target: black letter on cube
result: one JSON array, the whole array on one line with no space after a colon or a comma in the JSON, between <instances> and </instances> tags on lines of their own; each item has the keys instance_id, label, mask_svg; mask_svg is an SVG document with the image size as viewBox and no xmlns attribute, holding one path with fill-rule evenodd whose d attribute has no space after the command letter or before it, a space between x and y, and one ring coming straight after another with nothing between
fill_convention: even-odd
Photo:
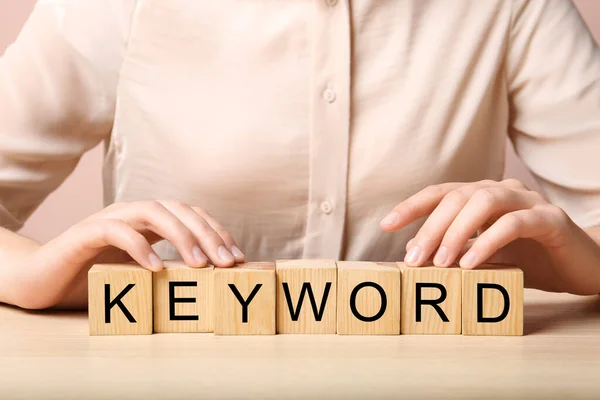
<instances>
[{"instance_id":1,"label":"black letter on cube","mask_svg":"<svg viewBox=\"0 0 600 400\"><path fill-rule=\"evenodd\" d=\"M416 283L416 322L421 322L422 317L421 314L421 305L430 305L433 307L444 322L449 322L449 319L438 304L443 302L447 298L447 293L446 288L442 285L438 283ZM440 298L433 300L422 300L421 291L422 288L437 288L440 292Z\"/></svg>"},{"instance_id":2,"label":"black letter on cube","mask_svg":"<svg viewBox=\"0 0 600 400\"><path fill-rule=\"evenodd\" d=\"M175 297L175 287L197 287L197 282L193 281L182 281L178 282L169 282L169 317L171 321L180 320L199 320L199 315L176 315L175 310L175 303L192 303L196 302L196 298L179 298Z\"/></svg>"},{"instance_id":3,"label":"black letter on cube","mask_svg":"<svg viewBox=\"0 0 600 400\"><path fill-rule=\"evenodd\" d=\"M130 323L138 323L122 302L122 298L136 285L134 284L129 284L116 296L114 300L109 301L110 295L110 284L104 284L105 292L105 323L111 323L111 315L110 311L115 305L119 307L123 313Z\"/></svg>"},{"instance_id":4,"label":"black letter on cube","mask_svg":"<svg viewBox=\"0 0 600 400\"><path fill-rule=\"evenodd\" d=\"M505 288L500 285L492 283L477 283L477 323L495 323L499 322L503 320L507 317L510 307L510 300L509 295ZM504 306L503 310L499 316L495 317L483 317L483 289L493 289L498 290L502 294L504 302Z\"/></svg>"},{"instance_id":5,"label":"black letter on cube","mask_svg":"<svg viewBox=\"0 0 600 400\"><path fill-rule=\"evenodd\" d=\"M386 310L387 306L387 297L384 290L381 286L374 282L362 282L355 287L351 293L350 298L350 307L352 312L355 317L361 321L366 322L373 322L381 318L384 314ZM359 291L365 287L372 287L376 289L379 293L381 298L381 304L380 309L374 316L370 317L365 317L359 313L356 307L356 297Z\"/></svg>"}]
</instances>

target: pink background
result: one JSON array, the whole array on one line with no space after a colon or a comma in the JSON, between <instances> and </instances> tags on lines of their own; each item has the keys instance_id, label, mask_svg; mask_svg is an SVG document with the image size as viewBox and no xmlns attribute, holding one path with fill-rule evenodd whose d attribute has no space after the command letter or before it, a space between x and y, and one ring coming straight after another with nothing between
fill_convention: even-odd
<instances>
[{"instance_id":1,"label":"pink background","mask_svg":"<svg viewBox=\"0 0 600 400\"><path fill-rule=\"evenodd\" d=\"M102 183L101 178L102 150L100 146L84 156L76 170L55 193L51 194L29 220L21 233L42 242L47 241L78 221L102 208ZM4 52L5 48L15 39L22 25L33 7L35 0L0 0L0 55ZM600 0L574 0L592 30L597 41L600 40ZM531 177L511 151L507 156L506 176L519 178L531 187L536 186Z\"/></svg>"}]
</instances>

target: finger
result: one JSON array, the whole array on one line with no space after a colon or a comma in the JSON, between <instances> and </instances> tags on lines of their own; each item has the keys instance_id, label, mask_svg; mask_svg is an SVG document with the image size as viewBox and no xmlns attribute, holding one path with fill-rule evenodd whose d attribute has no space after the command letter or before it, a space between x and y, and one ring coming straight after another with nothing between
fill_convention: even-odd
<instances>
[{"instance_id":1,"label":"finger","mask_svg":"<svg viewBox=\"0 0 600 400\"><path fill-rule=\"evenodd\" d=\"M467 242L461 249L459 253L458 258L460 258L466 254L470 249L473 245L476 239L477 238L472 238L467 241Z\"/></svg>"},{"instance_id":2,"label":"finger","mask_svg":"<svg viewBox=\"0 0 600 400\"><path fill-rule=\"evenodd\" d=\"M53 239L34 253L31 266L32 280L40 283L40 287L50 287L45 296L43 308L53 306L72 291L72 283L82 274L87 274L86 268L101 253L109 247L117 248L129 254L130 257L142 267L152 271L159 271L164 268L162 261L152 248L143 235L136 231L126 223L119 220L100 219L96 220L87 220L71 227L63 234Z\"/></svg>"},{"instance_id":3,"label":"finger","mask_svg":"<svg viewBox=\"0 0 600 400\"><path fill-rule=\"evenodd\" d=\"M485 263L504 264L502 265L512 264L516 263L513 252L509 251L504 251L508 248L505 247L500 249L487 259ZM457 259L462 258L470 249L473 245L477 239L475 238L470 238L460 251ZM456 263L451 264L455 265Z\"/></svg>"},{"instance_id":4,"label":"finger","mask_svg":"<svg viewBox=\"0 0 600 400\"><path fill-rule=\"evenodd\" d=\"M405 248L407 252L415 245L415 238L411 238L407 243Z\"/></svg>"},{"instance_id":5,"label":"finger","mask_svg":"<svg viewBox=\"0 0 600 400\"><path fill-rule=\"evenodd\" d=\"M214 265L218 267L229 267L234 265L236 261L234 257L228 249L226 244L223 239L212 227L204 217L199 214L189 206L180 202L174 201L162 201L161 203L169 210L181 220L185 222L186 226L191 230L199 242L202 250L209 258Z\"/></svg>"},{"instance_id":6,"label":"finger","mask_svg":"<svg viewBox=\"0 0 600 400\"><path fill-rule=\"evenodd\" d=\"M500 184L508 188L513 190L524 191L528 191L530 190L525 184L520 181L516 179L509 178L504 180L500 182Z\"/></svg>"},{"instance_id":7,"label":"finger","mask_svg":"<svg viewBox=\"0 0 600 400\"><path fill-rule=\"evenodd\" d=\"M397 205L380 223L383 230L390 231L394 231L400 229L413 222L430 214L447 194L458 189L473 192L479 188L484 187L498 186L501 183L491 180L484 180L477 182L459 183L446 183L438 185L433 185L426 188ZM514 184L511 180L508 184Z\"/></svg>"},{"instance_id":8,"label":"finger","mask_svg":"<svg viewBox=\"0 0 600 400\"><path fill-rule=\"evenodd\" d=\"M445 232L438 251L434 259L434 265L442 267L447 266L454 262L460 251L470 238L489 222L504 214L522 209L527 209L533 207L538 199L530 192L518 192L502 187L490 187L477 190L471 197L449 226Z\"/></svg>"},{"instance_id":9,"label":"finger","mask_svg":"<svg viewBox=\"0 0 600 400\"><path fill-rule=\"evenodd\" d=\"M437 251L445 233L456 217L472 195L480 188L499 186L498 182L485 180L472 184L458 184L463 185L445 195L440 202L431 213L424 225L420 228L410 249L407 249L407 255L405 261L412 266L421 266L426 261L439 252L440 257L445 256L445 248L441 252ZM450 265L452 261L446 263L446 266Z\"/></svg>"},{"instance_id":10,"label":"finger","mask_svg":"<svg viewBox=\"0 0 600 400\"><path fill-rule=\"evenodd\" d=\"M431 214L417 233L415 237L413 246L408 252L404 262L411 266L421 266L432 254L439 245L446 231L456 217L468 201L471 190L467 187L452 191L445 196Z\"/></svg>"},{"instance_id":11,"label":"finger","mask_svg":"<svg viewBox=\"0 0 600 400\"><path fill-rule=\"evenodd\" d=\"M208 260L201 251L201 245L197 238L187 226L177 217L159 202L155 201L132 203L110 214L108 218L118 218L131 225L132 228L138 231L149 231L153 232L172 243L178 251L186 264L192 267L201 267L206 266Z\"/></svg>"},{"instance_id":12,"label":"finger","mask_svg":"<svg viewBox=\"0 0 600 400\"><path fill-rule=\"evenodd\" d=\"M194 211L203 217L209 224L221 237L229 250L236 260L238 262L244 262L245 256L237 244L235 240L228 230L223 227L215 218L202 208L198 207L191 207Z\"/></svg>"},{"instance_id":13,"label":"finger","mask_svg":"<svg viewBox=\"0 0 600 400\"><path fill-rule=\"evenodd\" d=\"M450 192L464 185L463 183L446 183L444 184L430 186L422 190L400 203L382 220L380 224L383 229L390 232L398 230L423 217L429 215L446 195Z\"/></svg>"},{"instance_id":14,"label":"finger","mask_svg":"<svg viewBox=\"0 0 600 400\"><path fill-rule=\"evenodd\" d=\"M535 209L528 209L516 211L506 214L501 217L488 229L480 236L475 241L469 250L460 260L460 267L467 269L471 269L476 267L489 258L497 251L513 241L520 238L533 238L549 234L554 230L552 224L548 223L548 219L544 217L543 213Z\"/></svg>"},{"instance_id":15,"label":"finger","mask_svg":"<svg viewBox=\"0 0 600 400\"><path fill-rule=\"evenodd\" d=\"M161 260L144 236L125 222L117 219L100 219L83 224L79 224L75 230L71 231L73 235L65 235L65 239L71 243L66 247L67 251L73 252L72 256L81 261L86 261L96 256L107 247L110 246L121 249L129 254L133 260L146 269L153 271L158 271L163 270L164 266Z\"/></svg>"}]
</instances>

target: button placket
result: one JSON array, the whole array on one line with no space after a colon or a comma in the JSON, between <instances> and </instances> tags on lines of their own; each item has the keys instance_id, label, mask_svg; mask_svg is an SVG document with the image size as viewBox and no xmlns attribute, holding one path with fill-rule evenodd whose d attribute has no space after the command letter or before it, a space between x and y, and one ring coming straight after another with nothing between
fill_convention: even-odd
<instances>
[{"instance_id":1,"label":"button placket","mask_svg":"<svg viewBox=\"0 0 600 400\"><path fill-rule=\"evenodd\" d=\"M117 135L116 135L112 137L113 142L113 146L115 150L115 152L119 154L122 153L123 147L122 138Z\"/></svg>"},{"instance_id":2,"label":"button placket","mask_svg":"<svg viewBox=\"0 0 600 400\"><path fill-rule=\"evenodd\" d=\"M313 58L311 86L311 94L310 157L309 209L303 258L324 258L341 259L342 243L345 223L348 163L350 106L350 13L347 0L326 0L314 3L317 8L313 22Z\"/></svg>"}]
</instances>

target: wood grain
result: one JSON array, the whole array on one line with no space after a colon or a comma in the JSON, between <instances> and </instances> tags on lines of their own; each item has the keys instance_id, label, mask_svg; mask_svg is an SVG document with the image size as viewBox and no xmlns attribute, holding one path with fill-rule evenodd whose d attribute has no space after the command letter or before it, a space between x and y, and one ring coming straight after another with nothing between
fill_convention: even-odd
<instances>
[{"instance_id":1,"label":"wood grain","mask_svg":"<svg viewBox=\"0 0 600 400\"><path fill-rule=\"evenodd\" d=\"M401 276L398 266L394 263L384 263L347 261L336 263L338 268L337 324L337 334L374 335L400 335L400 302ZM353 298L355 311L367 321L359 319L352 310L351 303ZM374 284L379 287L368 286L359 287L366 282ZM385 311L382 312L382 301L385 297ZM379 317L375 320L368 320L369 317L373 318ZM378 290L382 290L385 296L381 294Z\"/></svg>"},{"instance_id":2,"label":"wood grain","mask_svg":"<svg viewBox=\"0 0 600 400\"><path fill-rule=\"evenodd\" d=\"M215 322L214 329L216 335L272 335L276 334L275 314L276 310L275 305L276 298L275 287L276 280L275 273L275 264L270 262L248 263L229 268L215 268L214 273L214 318ZM246 322L244 322L243 308L229 285L234 285L243 300L249 300L251 294L256 290L255 294L247 306Z\"/></svg>"},{"instance_id":3,"label":"wood grain","mask_svg":"<svg viewBox=\"0 0 600 400\"><path fill-rule=\"evenodd\" d=\"M461 270L457 268L420 267L416 268L407 267L404 263L398 263L402 274L401 334L461 334ZM421 321L417 321L417 284L430 284L441 285L446 291L446 299L437 305L448 320L443 320L441 314L431 305L420 305ZM442 289L431 287L421 287L421 300L434 300L440 298Z\"/></svg>"},{"instance_id":4,"label":"wood grain","mask_svg":"<svg viewBox=\"0 0 600 400\"><path fill-rule=\"evenodd\" d=\"M210 265L204 268L191 268L181 261L164 261L165 269L154 273L153 278L154 332L159 333L186 332L214 332L213 306L213 273L214 267ZM171 313L171 304L174 300L174 314ZM173 290L174 296L171 300L171 287L174 283ZM194 319L181 319L183 318L196 318Z\"/></svg>"},{"instance_id":5,"label":"wood grain","mask_svg":"<svg viewBox=\"0 0 600 400\"><path fill-rule=\"evenodd\" d=\"M147 399L216 399L249 398L270 400L339 398L343 399L386 398L429 399L553 399L596 399L600 390L600 296L581 297L525 289L525 336L504 337L435 335L363 336L320 335L218 336L211 334L172 334L132 337L123 336L93 337L88 336L88 316L86 312L33 312L0 305L0 399Z\"/></svg>"},{"instance_id":6,"label":"wood grain","mask_svg":"<svg viewBox=\"0 0 600 400\"><path fill-rule=\"evenodd\" d=\"M463 335L513 336L523 335L523 298L524 284L523 271L517 268L502 268L491 266L487 268L484 266L474 270L464 270L462 287L463 295L462 315L463 323ZM508 295L510 306L504 319L499 322L478 322L478 294L477 285L483 283L499 285L505 289ZM491 288L482 290L482 317L489 318L501 316L505 303L502 293L498 290Z\"/></svg>"},{"instance_id":7,"label":"wood grain","mask_svg":"<svg viewBox=\"0 0 600 400\"><path fill-rule=\"evenodd\" d=\"M148 335L153 333L152 292L152 272L133 264L100 264L92 267L88 273L89 331L90 336L103 335ZM110 309L110 323L106 322L105 314L106 306L105 295L106 285L110 285L110 290L108 302L115 300L129 285L133 285L121 298L121 302L133 319L132 323L117 303Z\"/></svg>"},{"instance_id":8,"label":"wood grain","mask_svg":"<svg viewBox=\"0 0 600 400\"><path fill-rule=\"evenodd\" d=\"M284 334L294 333L299 334L335 334L337 329L336 305L337 291L337 270L336 263L332 260L280 260L276 261L277 279L277 333ZM316 315L313 309L308 290L303 288L306 283L310 284L318 314L321 310L325 293L327 293L326 301L322 310L322 315ZM285 287L287 287L293 311L299 313L295 321L290 310L290 304L286 296ZM297 311L302 292L304 296L301 308Z\"/></svg>"}]
</instances>

